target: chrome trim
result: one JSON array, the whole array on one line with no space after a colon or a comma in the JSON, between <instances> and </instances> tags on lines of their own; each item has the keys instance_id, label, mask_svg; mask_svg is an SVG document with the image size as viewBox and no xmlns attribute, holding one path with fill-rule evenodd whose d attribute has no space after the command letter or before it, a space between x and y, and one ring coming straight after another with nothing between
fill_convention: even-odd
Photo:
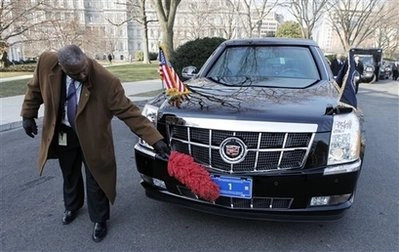
<instances>
[{"instance_id":1,"label":"chrome trim","mask_svg":"<svg viewBox=\"0 0 399 252\"><path fill-rule=\"evenodd\" d=\"M255 171L256 173L257 169L256 167L258 166L259 155L259 151L257 151L255 157L255 162L254 166L255 164L254 173ZM262 133L261 131L258 136L258 138L257 149L260 150L261 143Z\"/></svg>"},{"instance_id":2,"label":"chrome trim","mask_svg":"<svg viewBox=\"0 0 399 252\"><path fill-rule=\"evenodd\" d=\"M175 141L183 143L189 145L189 155L193 155L191 150L191 146L196 146L206 148L208 149L209 156L208 163L200 163L205 167L212 170L221 172L226 173L235 174L248 173L259 173L274 172L277 170L289 170L294 169L289 167L285 168L281 168L281 163L283 158L284 152L291 151L301 150L305 150L305 153L301 162L299 170L303 167L308 157L315 135L315 133L306 132L309 134L311 134L308 146L304 147L296 147L286 148L285 146L287 143L288 134L293 132L286 132L284 136L284 140L283 144L281 148L274 148L260 149L260 145L262 133L258 133L258 148L246 148L246 155L249 151L256 152L256 158L254 164L257 166L259 158L259 153L264 152L281 152L277 165L276 169L263 170L259 170L253 167L253 170L239 171L234 171L233 169L236 162L233 163L224 161L230 164L230 169L228 170L215 167L211 166L212 160L212 150L217 150L219 153L221 147L216 145L212 145L212 129L207 129L209 132L209 143L207 144L197 143L199 142L193 142L178 138L174 137L170 137L170 142ZM184 126L189 133L190 127ZM187 137L190 139L190 133ZM233 135L237 135L235 131Z\"/></svg>"},{"instance_id":3,"label":"chrome trim","mask_svg":"<svg viewBox=\"0 0 399 252\"><path fill-rule=\"evenodd\" d=\"M272 122L253 121L243 120L217 119L206 118L184 117L180 118L184 120L185 124L180 126L193 127L205 129L221 130L228 131L243 131L243 127L247 125L251 126L245 129L246 132L265 132L265 131L277 133L283 133L287 132L292 133L313 133L317 132L318 125L309 123L294 123Z\"/></svg>"},{"instance_id":4,"label":"chrome trim","mask_svg":"<svg viewBox=\"0 0 399 252\"><path fill-rule=\"evenodd\" d=\"M143 144L137 143L134 147L134 149L141 152L154 158L156 157L156 153L149 149L144 147L144 146L141 145Z\"/></svg>"},{"instance_id":5,"label":"chrome trim","mask_svg":"<svg viewBox=\"0 0 399 252\"><path fill-rule=\"evenodd\" d=\"M348 164L335 165L327 167L324 170L323 175L333 175L337 174L348 173L352 172L359 171L361 166L362 160L358 159L356 162Z\"/></svg>"},{"instance_id":6,"label":"chrome trim","mask_svg":"<svg viewBox=\"0 0 399 252\"><path fill-rule=\"evenodd\" d=\"M328 77L328 72L330 71L326 70L328 69L326 68L330 66L327 66L327 64L324 58L325 58L325 55L323 54L321 54L320 48L317 48L316 51L318 54L319 58L323 59L322 62L322 63L324 70L325 73Z\"/></svg>"},{"instance_id":7,"label":"chrome trim","mask_svg":"<svg viewBox=\"0 0 399 252\"><path fill-rule=\"evenodd\" d=\"M304 156L304 158L301 164L301 167L304 167L306 160L307 162L308 156L309 154L314 140L315 134L312 134L311 136L307 150Z\"/></svg>"},{"instance_id":8,"label":"chrome trim","mask_svg":"<svg viewBox=\"0 0 399 252\"><path fill-rule=\"evenodd\" d=\"M279 160L277 165L277 169L280 170L281 161L282 161L284 153L284 151L281 151L280 154ZM282 150L286 150L284 148L286 145L287 140L288 136L288 133L285 133L282 148L283 146Z\"/></svg>"},{"instance_id":9,"label":"chrome trim","mask_svg":"<svg viewBox=\"0 0 399 252\"><path fill-rule=\"evenodd\" d=\"M226 163L235 164L239 163L244 160L248 152L247 149L248 149L244 142L240 139L234 136L232 137L228 137L222 141L222 142L219 147L219 152L221 157ZM224 149L226 142L231 141L233 140L236 140L241 150L240 149L241 154L236 157L231 158L231 157L228 156Z\"/></svg>"}]
</instances>

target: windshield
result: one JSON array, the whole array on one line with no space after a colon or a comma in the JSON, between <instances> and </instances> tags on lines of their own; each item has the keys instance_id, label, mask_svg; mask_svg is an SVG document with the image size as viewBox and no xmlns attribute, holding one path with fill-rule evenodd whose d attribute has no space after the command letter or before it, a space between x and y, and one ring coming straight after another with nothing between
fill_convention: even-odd
<instances>
[{"instance_id":1,"label":"windshield","mask_svg":"<svg viewBox=\"0 0 399 252\"><path fill-rule=\"evenodd\" d=\"M363 64L364 65L372 65L370 66L374 65L374 63L373 56L371 55L358 55L360 59L360 60Z\"/></svg>"},{"instance_id":2,"label":"windshield","mask_svg":"<svg viewBox=\"0 0 399 252\"><path fill-rule=\"evenodd\" d=\"M307 86L320 78L316 65L309 49L305 47L285 46L244 46L239 47L227 47L217 60L206 76L211 79L220 83L228 85L248 85L267 86L290 87L299 88Z\"/></svg>"}]
</instances>

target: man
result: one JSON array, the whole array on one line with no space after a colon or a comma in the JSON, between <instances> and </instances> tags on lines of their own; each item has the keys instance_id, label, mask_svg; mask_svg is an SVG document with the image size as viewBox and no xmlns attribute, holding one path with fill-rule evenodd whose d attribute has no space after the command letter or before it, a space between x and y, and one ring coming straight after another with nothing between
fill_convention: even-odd
<instances>
[{"instance_id":1,"label":"man","mask_svg":"<svg viewBox=\"0 0 399 252\"><path fill-rule=\"evenodd\" d=\"M355 56L355 68L359 75L359 78L356 82L356 93L358 93L359 85L361 83L362 77L364 70L364 66L362 62L361 61L359 56Z\"/></svg>"},{"instance_id":2,"label":"man","mask_svg":"<svg viewBox=\"0 0 399 252\"><path fill-rule=\"evenodd\" d=\"M399 75L399 61L395 61L392 65L392 80L396 81L397 79L398 81Z\"/></svg>"},{"instance_id":3,"label":"man","mask_svg":"<svg viewBox=\"0 0 399 252\"><path fill-rule=\"evenodd\" d=\"M344 64L344 59L342 55L343 54L337 54L335 59L331 62L331 67L330 65L334 77L338 76L338 74L340 70Z\"/></svg>"},{"instance_id":4,"label":"man","mask_svg":"<svg viewBox=\"0 0 399 252\"><path fill-rule=\"evenodd\" d=\"M164 142L162 136L148 119L141 115L140 109L131 102L125 95L120 80L95 61L86 56L77 45L69 45L56 52L45 52L40 56L33 77L28 83L21 113L26 134L32 137L38 133L37 126L34 118L37 118L40 105L44 104L43 130L38 162L38 166L41 176L47 158L58 158L63 176L63 193L65 210L62 220L64 225L71 223L77 215L84 202L84 187L81 169L83 163L85 167L88 211L91 220L94 224L92 235L92 239L97 242L101 241L107 234L107 223L110 213L109 202L114 203L116 192L116 166L111 125L111 121L114 115L121 120L135 133L144 139L148 144L152 145L157 153L167 159L170 150Z\"/></svg>"},{"instance_id":5,"label":"man","mask_svg":"<svg viewBox=\"0 0 399 252\"><path fill-rule=\"evenodd\" d=\"M107 55L109 63L112 65L112 61L113 57L111 54L108 54L108 57Z\"/></svg>"}]
</instances>

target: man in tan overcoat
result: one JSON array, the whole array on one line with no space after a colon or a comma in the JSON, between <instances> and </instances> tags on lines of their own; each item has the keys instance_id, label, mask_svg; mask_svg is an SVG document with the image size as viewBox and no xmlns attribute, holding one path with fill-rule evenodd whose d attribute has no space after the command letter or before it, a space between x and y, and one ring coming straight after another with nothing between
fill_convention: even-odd
<instances>
[{"instance_id":1,"label":"man in tan overcoat","mask_svg":"<svg viewBox=\"0 0 399 252\"><path fill-rule=\"evenodd\" d=\"M116 192L116 165L111 125L111 120L115 116L122 120L132 131L154 147L156 152L167 157L169 149L163 141L163 137L146 117L142 116L140 109L136 106L126 97L119 79L94 60L86 56L80 48L74 45L69 45L56 52L45 52L40 56L32 79L28 82L27 89L22 107L23 126L27 134L32 137L37 134L37 126L34 118L38 117L38 109L43 103L44 109L42 136L38 160L38 167L41 176L47 159L52 158L58 158L64 181L63 187L65 211L62 220L63 224L68 224L74 220L84 201L84 192L81 168L83 163L86 170L87 202L90 218L94 224L92 239L97 242L101 241L107 234L107 227L106 222L109 218L109 202L114 203Z\"/></svg>"}]
</instances>

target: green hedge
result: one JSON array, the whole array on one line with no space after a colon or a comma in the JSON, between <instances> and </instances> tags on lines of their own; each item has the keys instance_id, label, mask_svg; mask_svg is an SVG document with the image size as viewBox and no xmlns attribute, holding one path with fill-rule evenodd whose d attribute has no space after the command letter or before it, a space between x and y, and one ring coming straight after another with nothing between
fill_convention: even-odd
<instances>
[{"instance_id":1,"label":"green hedge","mask_svg":"<svg viewBox=\"0 0 399 252\"><path fill-rule=\"evenodd\" d=\"M8 67L4 67L0 68L0 72L34 72L36 65L37 64L21 64L19 65L11 65Z\"/></svg>"},{"instance_id":2,"label":"green hedge","mask_svg":"<svg viewBox=\"0 0 399 252\"><path fill-rule=\"evenodd\" d=\"M208 58L213 52L221 43L225 41L225 38L215 37L211 38L207 37L206 38L198 39L188 42L178 47L173 54L170 61L175 70L178 75L182 78L181 73L182 69L187 66L195 66L199 70L203 65Z\"/></svg>"},{"instance_id":3,"label":"green hedge","mask_svg":"<svg viewBox=\"0 0 399 252\"><path fill-rule=\"evenodd\" d=\"M135 56L136 61L143 61L144 59L144 52L142 51L136 51ZM150 61L154 61L157 60L158 54L159 53L153 52L149 52L149 59Z\"/></svg>"}]
</instances>

